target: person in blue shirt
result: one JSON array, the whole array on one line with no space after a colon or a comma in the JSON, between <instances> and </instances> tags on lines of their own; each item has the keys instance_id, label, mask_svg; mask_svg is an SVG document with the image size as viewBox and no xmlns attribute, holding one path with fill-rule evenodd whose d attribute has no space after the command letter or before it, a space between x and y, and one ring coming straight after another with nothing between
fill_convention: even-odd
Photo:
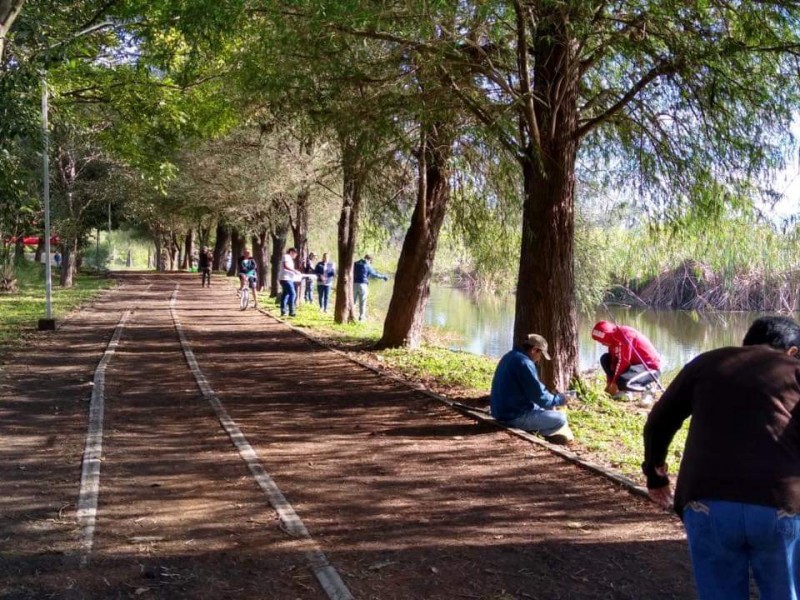
<instances>
[{"instance_id":1,"label":"person in blue shirt","mask_svg":"<svg viewBox=\"0 0 800 600\"><path fill-rule=\"evenodd\" d=\"M368 253L364 258L356 262L353 269L354 277L354 299L358 306L359 312L358 320L363 321L366 315L366 302L368 294L368 281L370 278L388 281L388 276L378 272L370 265L372 258Z\"/></svg>"},{"instance_id":2,"label":"person in blue shirt","mask_svg":"<svg viewBox=\"0 0 800 600\"><path fill-rule=\"evenodd\" d=\"M318 299L320 308L323 312L327 312L328 308L328 303L332 282L336 275L335 264L330 261L327 252L322 254L322 260L316 264L314 271L317 276Z\"/></svg>"},{"instance_id":3,"label":"person in blue shirt","mask_svg":"<svg viewBox=\"0 0 800 600\"><path fill-rule=\"evenodd\" d=\"M254 306L258 307L257 300L257 263L251 256L248 250L245 249L238 262L238 273L241 285L239 289L243 289L249 285L253 296Z\"/></svg>"},{"instance_id":4,"label":"person in blue shirt","mask_svg":"<svg viewBox=\"0 0 800 600\"><path fill-rule=\"evenodd\" d=\"M554 408L567 404L563 394L549 392L539 378L536 364L543 359L550 360L547 341L543 336L536 334L529 334L520 346L516 347L501 358L496 369L492 382L490 399L491 413L496 420L508 426L541 434L551 443L566 444L572 441L574 437L569 427L566 414Z\"/></svg>"}]
</instances>

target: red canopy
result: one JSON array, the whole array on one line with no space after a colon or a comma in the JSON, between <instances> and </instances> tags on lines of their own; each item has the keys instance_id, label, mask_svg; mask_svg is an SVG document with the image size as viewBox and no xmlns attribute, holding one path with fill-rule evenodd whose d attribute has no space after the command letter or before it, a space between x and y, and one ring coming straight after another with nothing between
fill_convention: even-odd
<instances>
[{"instance_id":1,"label":"red canopy","mask_svg":"<svg viewBox=\"0 0 800 600\"><path fill-rule=\"evenodd\" d=\"M22 238L23 244L27 246L37 246L41 238L37 236L26 236ZM50 243L51 241L51 245L57 245L60 241L59 236L51 236ZM10 240L11 243L17 243L17 237L12 237Z\"/></svg>"}]
</instances>

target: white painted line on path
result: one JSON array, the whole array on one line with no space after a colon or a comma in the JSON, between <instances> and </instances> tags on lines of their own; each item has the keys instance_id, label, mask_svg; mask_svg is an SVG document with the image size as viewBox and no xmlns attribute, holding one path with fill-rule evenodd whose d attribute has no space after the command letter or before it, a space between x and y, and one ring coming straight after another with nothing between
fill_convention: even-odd
<instances>
[{"instance_id":1,"label":"white painted line on path","mask_svg":"<svg viewBox=\"0 0 800 600\"><path fill-rule=\"evenodd\" d=\"M311 568L330 600L355 600L339 574L313 539L300 518L274 481L263 467L256 451L249 443L242 432L227 412L222 403L211 387L199 366L186 336L175 307L177 295L180 286L178 283L170 299L170 311L177 330L185 357L203 395L210 403L218 419L277 514L284 530L291 535L306 542L305 554Z\"/></svg>"},{"instance_id":2,"label":"white painted line on path","mask_svg":"<svg viewBox=\"0 0 800 600\"><path fill-rule=\"evenodd\" d=\"M77 504L77 519L79 527L79 541L81 549L81 566L87 566L92 549L97 511L103 436L104 402L105 371L118 345L124 327L131 314L131 310L127 310L122 316L94 374L89 414L89 422L83 457L79 497Z\"/></svg>"}]
</instances>

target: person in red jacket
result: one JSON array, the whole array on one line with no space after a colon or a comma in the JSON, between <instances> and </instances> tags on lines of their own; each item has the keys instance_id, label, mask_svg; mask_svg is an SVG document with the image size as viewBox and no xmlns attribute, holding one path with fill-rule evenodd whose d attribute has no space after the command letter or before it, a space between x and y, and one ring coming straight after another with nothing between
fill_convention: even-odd
<instances>
[{"instance_id":1,"label":"person in red jacket","mask_svg":"<svg viewBox=\"0 0 800 600\"><path fill-rule=\"evenodd\" d=\"M602 355L600 359L601 365L607 376L606 392L613 396L626 391L644 391L649 384L657 381L661 373L661 359L651 342L641 333L634 328L605 321L599 321L592 330L592 338L607 347L610 351Z\"/></svg>"}]
</instances>

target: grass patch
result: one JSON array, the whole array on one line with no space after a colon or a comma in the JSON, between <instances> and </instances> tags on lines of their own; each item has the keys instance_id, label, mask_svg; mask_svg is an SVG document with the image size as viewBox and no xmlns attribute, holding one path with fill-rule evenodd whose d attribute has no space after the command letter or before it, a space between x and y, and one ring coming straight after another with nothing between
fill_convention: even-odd
<instances>
[{"instance_id":1,"label":"grass patch","mask_svg":"<svg viewBox=\"0 0 800 600\"><path fill-rule=\"evenodd\" d=\"M37 329L39 319L45 317L45 284L44 269L42 265L26 262L17 267L16 272L18 292L0 295L0 347L11 346L26 334ZM54 281L52 293L52 310L54 319L61 318L78 305L93 298L101 291L113 285L113 280L97 275L79 274L75 280L75 287L68 289L62 288ZM55 271L53 275L55 280L57 276Z\"/></svg>"},{"instance_id":2,"label":"grass patch","mask_svg":"<svg viewBox=\"0 0 800 600\"><path fill-rule=\"evenodd\" d=\"M581 393L577 401L570 404L568 412L571 426L581 446L590 452L599 456L611 466L627 475L643 481L641 470L641 463L643 459L643 447L642 434L648 411L636 405L636 400L614 400L602 391L606 382L600 378L584 380L585 391ZM688 419L683 427L678 431L671 446L672 454L667 456L675 467L680 461L688 430Z\"/></svg>"},{"instance_id":3,"label":"grass patch","mask_svg":"<svg viewBox=\"0 0 800 600\"><path fill-rule=\"evenodd\" d=\"M303 304L298 307L296 318L289 320L295 326L306 329L315 336L341 349L357 353L361 359L384 366L410 380L421 382L431 389L454 398L474 398L488 395L498 359L453 350L440 346L427 344L416 350L405 348L377 350L373 347L382 334L382 325L376 321L347 324L335 324L331 313L322 313L314 304ZM638 398L630 400L614 400L604 393L605 382L601 373L583 379L579 397L571 402L568 408L569 419L578 443L577 452L592 455L593 460L606 464L640 482L644 481L640 466L643 459L642 431L647 417L647 410L636 405ZM688 420L675 436L668 459L675 469L680 460L688 429ZM278 312L272 301L266 303L267 309L277 316Z\"/></svg>"}]
</instances>

